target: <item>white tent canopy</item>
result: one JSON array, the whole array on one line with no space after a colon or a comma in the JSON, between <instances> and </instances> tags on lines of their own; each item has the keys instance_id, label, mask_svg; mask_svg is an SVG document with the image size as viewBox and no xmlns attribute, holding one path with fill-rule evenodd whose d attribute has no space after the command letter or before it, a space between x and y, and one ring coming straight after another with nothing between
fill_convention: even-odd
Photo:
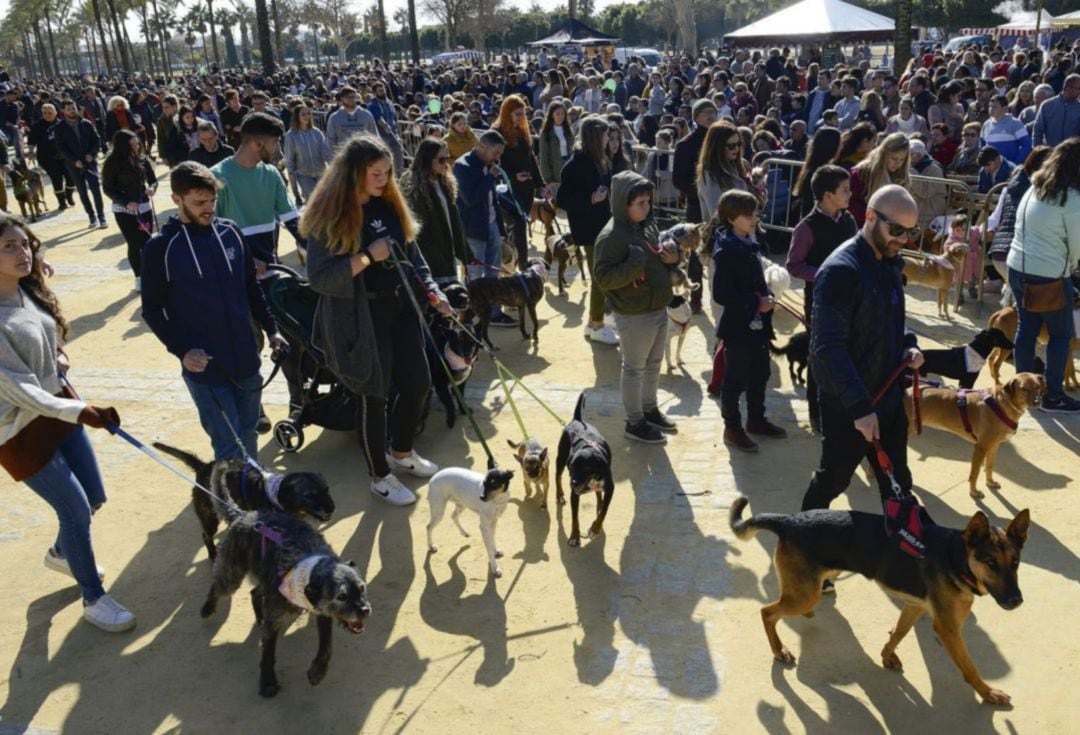
<instances>
[{"instance_id":1,"label":"white tent canopy","mask_svg":"<svg viewBox=\"0 0 1080 735\"><path fill-rule=\"evenodd\" d=\"M789 43L819 41L858 41L891 40L895 30L895 24L893 19L839 0L803 0L799 2L726 35L727 41L745 45L752 43Z\"/></svg>"},{"instance_id":2,"label":"white tent canopy","mask_svg":"<svg viewBox=\"0 0 1080 735\"><path fill-rule=\"evenodd\" d=\"M961 34L966 35L1023 36L1034 35L1036 31L1036 23L1037 15L1035 11L1027 11L1018 14L1009 22L993 28L966 28L961 30ZM1041 15L1039 26L1040 33L1047 33L1051 31L1056 19L1044 10Z\"/></svg>"},{"instance_id":3,"label":"white tent canopy","mask_svg":"<svg viewBox=\"0 0 1080 735\"><path fill-rule=\"evenodd\" d=\"M1058 27L1063 27L1080 26L1080 10L1058 16L1052 20L1052 25Z\"/></svg>"}]
</instances>

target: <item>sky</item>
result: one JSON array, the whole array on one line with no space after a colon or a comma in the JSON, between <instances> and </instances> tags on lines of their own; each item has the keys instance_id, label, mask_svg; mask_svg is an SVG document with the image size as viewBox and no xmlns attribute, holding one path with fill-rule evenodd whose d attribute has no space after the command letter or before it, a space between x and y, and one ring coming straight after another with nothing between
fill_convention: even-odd
<instances>
[{"instance_id":1,"label":"sky","mask_svg":"<svg viewBox=\"0 0 1080 735\"><path fill-rule=\"evenodd\" d=\"M406 0L385 0L385 10L388 16L392 17L393 13L399 8L407 6ZM564 0L537 0L539 5L548 10L565 5ZM371 0L357 0L353 5L358 9L362 9L375 5ZM618 0L596 0L595 5L597 11ZM0 19L6 13L9 6L10 0L0 0ZM508 0L508 4L529 6L532 4L532 0ZM433 18L424 18L422 13L418 21L421 26L435 23ZM191 2L180 2L176 4L181 8L190 7ZM137 30L133 22L129 27L129 32ZM421 4L423 0L417 0L418 12ZM134 18L134 14L131 14L130 18Z\"/></svg>"}]
</instances>

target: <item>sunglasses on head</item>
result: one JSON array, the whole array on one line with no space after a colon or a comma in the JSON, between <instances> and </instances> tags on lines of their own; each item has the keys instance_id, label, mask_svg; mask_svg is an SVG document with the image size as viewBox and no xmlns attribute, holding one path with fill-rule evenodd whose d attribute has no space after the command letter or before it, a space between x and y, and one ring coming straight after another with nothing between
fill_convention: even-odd
<instances>
[{"instance_id":1,"label":"sunglasses on head","mask_svg":"<svg viewBox=\"0 0 1080 735\"><path fill-rule=\"evenodd\" d=\"M899 223L893 221L879 210L873 209L880 221L887 225L889 235L893 237L899 237L905 234L909 241L918 241L922 230L918 226L910 227L906 227Z\"/></svg>"}]
</instances>

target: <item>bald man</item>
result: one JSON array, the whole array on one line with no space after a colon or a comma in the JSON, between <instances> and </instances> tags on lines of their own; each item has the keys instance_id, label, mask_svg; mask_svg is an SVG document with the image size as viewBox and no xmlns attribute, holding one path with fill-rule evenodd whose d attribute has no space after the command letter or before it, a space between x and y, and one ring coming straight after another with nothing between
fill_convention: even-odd
<instances>
[{"instance_id":1,"label":"bald man","mask_svg":"<svg viewBox=\"0 0 1080 735\"><path fill-rule=\"evenodd\" d=\"M870 400L904 359L912 359L917 368L924 361L912 335L905 334L905 302L901 279L902 259L898 257L900 250L918 239L918 206L909 193L900 186L890 185L878 190L870 199L864 226L854 237L840 246L823 262L815 277L811 325L811 366L818 383L822 434L822 456L802 503L802 510L825 508L846 489L859 462L868 457L875 471L883 499L891 494L891 487L878 465L871 441L878 438L894 467L895 478L905 492L910 491L912 482L907 460L907 421L903 406L903 388L900 380L892 384L875 406Z\"/></svg>"}]
</instances>

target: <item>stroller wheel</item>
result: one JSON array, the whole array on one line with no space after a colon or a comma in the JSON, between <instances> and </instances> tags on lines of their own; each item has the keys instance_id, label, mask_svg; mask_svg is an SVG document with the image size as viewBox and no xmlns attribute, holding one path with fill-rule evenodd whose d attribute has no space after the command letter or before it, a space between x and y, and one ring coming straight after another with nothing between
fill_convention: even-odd
<instances>
[{"instance_id":1,"label":"stroller wheel","mask_svg":"<svg viewBox=\"0 0 1080 735\"><path fill-rule=\"evenodd\" d=\"M276 444L284 451L288 453L293 453L299 450L303 445L305 440L302 428L296 424L291 420L283 420L276 423L273 429L273 434Z\"/></svg>"}]
</instances>

